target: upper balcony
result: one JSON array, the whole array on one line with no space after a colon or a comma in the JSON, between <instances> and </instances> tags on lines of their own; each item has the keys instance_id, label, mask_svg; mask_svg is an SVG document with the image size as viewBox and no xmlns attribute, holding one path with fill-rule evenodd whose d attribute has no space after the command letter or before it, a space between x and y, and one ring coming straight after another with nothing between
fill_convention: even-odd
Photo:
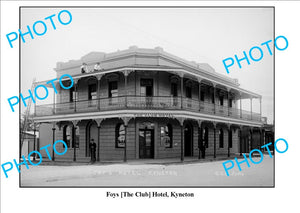
<instances>
[{"instance_id":1,"label":"upper balcony","mask_svg":"<svg viewBox=\"0 0 300 213\"><path fill-rule=\"evenodd\" d=\"M60 114L80 113L87 112L98 112L116 110L128 109L132 110L137 109L160 110L170 110L171 113L174 110L182 110L214 115L245 120L261 122L261 115L258 113L251 112L234 108L211 103L197 100L195 99L177 97L163 96L144 97L142 96L119 96L117 97L97 99L51 104L35 106L35 116L46 116Z\"/></svg>"},{"instance_id":2,"label":"upper balcony","mask_svg":"<svg viewBox=\"0 0 300 213\"><path fill-rule=\"evenodd\" d=\"M63 90L58 83L57 86L58 93L54 95L54 104L43 105L35 106L35 117L41 117L55 115L61 115L91 112L99 113L104 112L127 109L132 111L137 110L166 110L180 113L184 111L214 116L224 117L250 121L261 122L261 96L250 91L240 88L236 79L232 79L217 73L208 65L189 62L167 53L160 48L152 49L131 48L128 50L107 54L94 52L87 55L78 60L74 60L64 63L59 62L55 69L58 78L65 73L71 75L74 81L74 86L69 90ZM252 99L259 99L260 107L260 113L254 113L252 110ZM250 111L243 110L242 100L250 99ZM81 73L81 68L82 62L85 62L88 71ZM96 69L93 67L101 62L101 69ZM38 82L47 86L53 87L45 82ZM63 81L69 81L64 78Z\"/></svg>"}]
</instances>

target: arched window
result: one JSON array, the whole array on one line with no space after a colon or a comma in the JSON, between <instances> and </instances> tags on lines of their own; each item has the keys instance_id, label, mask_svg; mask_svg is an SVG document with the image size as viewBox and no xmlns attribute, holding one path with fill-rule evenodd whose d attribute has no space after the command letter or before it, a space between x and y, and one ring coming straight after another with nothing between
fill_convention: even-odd
<instances>
[{"instance_id":1,"label":"arched window","mask_svg":"<svg viewBox=\"0 0 300 213\"><path fill-rule=\"evenodd\" d=\"M222 129L220 129L219 132L219 148L224 148L224 133Z\"/></svg>"},{"instance_id":2,"label":"arched window","mask_svg":"<svg viewBox=\"0 0 300 213\"><path fill-rule=\"evenodd\" d=\"M116 125L115 133L116 139L115 137L116 148L124 148L125 146L125 128L124 124L120 123Z\"/></svg>"},{"instance_id":3,"label":"arched window","mask_svg":"<svg viewBox=\"0 0 300 213\"><path fill-rule=\"evenodd\" d=\"M192 87L189 85L187 85L186 88L186 97L188 98L192 98Z\"/></svg>"},{"instance_id":4,"label":"arched window","mask_svg":"<svg viewBox=\"0 0 300 213\"><path fill-rule=\"evenodd\" d=\"M161 139L162 145L163 143L166 148L172 148L173 144L172 137L173 135L172 126L173 125L169 124L165 126L162 126L161 129Z\"/></svg>"},{"instance_id":5,"label":"arched window","mask_svg":"<svg viewBox=\"0 0 300 213\"><path fill-rule=\"evenodd\" d=\"M63 129L63 140L67 145L67 146L69 149L72 142L72 130L70 125L65 125Z\"/></svg>"},{"instance_id":6,"label":"arched window","mask_svg":"<svg viewBox=\"0 0 300 213\"><path fill-rule=\"evenodd\" d=\"M76 148L79 148L80 132L80 130L79 126L76 126L76 130L77 131L73 131L75 130L74 126L72 130L75 134L73 137L74 138L75 137L76 138L75 142L76 144ZM73 141L72 148L74 148L74 139Z\"/></svg>"},{"instance_id":7,"label":"arched window","mask_svg":"<svg viewBox=\"0 0 300 213\"><path fill-rule=\"evenodd\" d=\"M172 82L171 85L171 96L176 97L178 96L178 84L174 82Z\"/></svg>"},{"instance_id":8,"label":"arched window","mask_svg":"<svg viewBox=\"0 0 300 213\"><path fill-rule=\"evenodd\" d=\"M66 142L68 148L74 148L74 139L76 136L76 148L79 148L79 127L76 128L76 133L75 131L75 127L74 129L73 125L65 125L63 129L63 141Z\"/></svg>"}]
</instances>

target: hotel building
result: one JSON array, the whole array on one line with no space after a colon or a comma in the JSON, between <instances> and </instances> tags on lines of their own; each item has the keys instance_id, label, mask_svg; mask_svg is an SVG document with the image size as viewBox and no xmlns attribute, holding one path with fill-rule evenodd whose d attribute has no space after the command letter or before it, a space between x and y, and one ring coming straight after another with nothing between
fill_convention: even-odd
<instances>
[{"instance_id":1,"label":"hotel building","mask_svg":"<svg viewBox=\"0 0 300 213\"><path fill-rule=\"evenodd\" d=\"M61 156L56 154L51 149L53 160L89 161L91 157L90 142L93 138L96 144L96 161L105 161L153 158L177 158L182 160L186 157L201 157L200 147L205 146L206 156L229 156L233 154L247 153L250 149L258 148L265 143L264 136L264 121L261 114L261 95L245 90L239 86L238 80L219 74L207 64L201 64L190 62L168 53L161 48L149 49L140 48L133 46L126 50L110 53L92 52L84 56L79 60L71 60L64 63L58 61L55 71L58 78L64 74L72 75L74 82L72 89L63 89L58 82L56 86L58 92L54 95L53 104L35 105L34 121L39 124L39 141L38 148L52 143L57 140L64 140L68 147L67 153ZM243 102L247 99L250 106L249 112L243 109ZM254 100L258 106L259 112L253 112L252 107ZM70 85L70 79L64 78L63 82L65 86ZM52 85L43 81L36 84L44 84L52 89ZM63 145L57 147L58 152L63 152ZM84 62L86 71L82 73L82 66ZM100 67L93 69L98 62Z\"/></svg>"}]
</instances>

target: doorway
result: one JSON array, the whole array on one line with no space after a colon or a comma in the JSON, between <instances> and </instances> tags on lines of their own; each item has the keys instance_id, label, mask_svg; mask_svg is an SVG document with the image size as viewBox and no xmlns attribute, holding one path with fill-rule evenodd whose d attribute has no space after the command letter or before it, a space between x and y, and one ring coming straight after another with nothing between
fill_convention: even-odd
<instances>
[{"instance_id":1,"label":"doorway","mask_svg":"<svg viewBox=\"0 0 300 213\"><path fill-rule=\"evenodd\" d=\"M145 100L143 100L146 107L152 107L153 88L153 79L141 79L140 82L141 97Z\"/></svg>"},{"instance_id":2,"label":"doorway","mask_svg":"<svg viewBox=\"0 0 300 213\"><path fill-rule=\"evenodd\" d=\"M86 129L86 136L85 157L91 157L90 147L90 143L93 138L94 141L97 145L98 147L98 133L97 124L93 121L91 121L87 124Z\"/></svg>"},{"instance_id":3,"label":"doorway","mask_svg":"<svg viewBox=\"0 0 300 213\"><path fill-rule=\"evenodd\" d=\"M193 126L190 124L186 124L184 131L184 156L190 157L188 156L193 156L193 149L192 151L193 143Z\"/></svg>"},{"instance_id":4,"label":"doorway","mask_svg":"<svg viewBox=\"0 0 300 213\"><path fill-rule=\"evenodd\" d=\"M139 158L141 159L154 158L154 130L152 129L140 129L139 132Z\"/></svg>"}]
</instances>

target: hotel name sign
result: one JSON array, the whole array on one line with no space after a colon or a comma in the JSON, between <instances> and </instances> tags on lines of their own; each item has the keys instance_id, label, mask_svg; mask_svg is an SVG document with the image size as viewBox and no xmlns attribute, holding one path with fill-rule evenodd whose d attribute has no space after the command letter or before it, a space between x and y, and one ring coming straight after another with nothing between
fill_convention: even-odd
<instances>
[{"instance_id":1,"label":"hotel name sign","mask_svg":"<svg viewBox=\"0 0 300 213\"><path fill-rule=\"evenodd\" d=\"M134 117L163 117L174 118L174 115L170 113L136 113L135 112Z\"/></svg>"}]
</instances>

